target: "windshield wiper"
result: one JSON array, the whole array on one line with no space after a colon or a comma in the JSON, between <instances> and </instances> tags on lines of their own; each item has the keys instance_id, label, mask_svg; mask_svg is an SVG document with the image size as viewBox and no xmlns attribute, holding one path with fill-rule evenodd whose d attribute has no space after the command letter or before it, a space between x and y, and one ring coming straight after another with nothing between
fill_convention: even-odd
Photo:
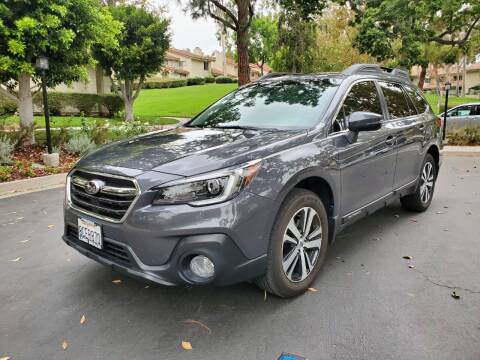
<instances>
[{"instance_id":1,"label":"windshield wiper","mask_svg":"<svg viewBox=\"0 0 480 360\"><path fill-rule=\"evenodd\" d=\"M241 129L252 130L256 130L260 129L260 128L252 126L233 125L232 125L228 125L224 126L209 126L213 128L228 129Z\"/></svg>"}]
</instances>

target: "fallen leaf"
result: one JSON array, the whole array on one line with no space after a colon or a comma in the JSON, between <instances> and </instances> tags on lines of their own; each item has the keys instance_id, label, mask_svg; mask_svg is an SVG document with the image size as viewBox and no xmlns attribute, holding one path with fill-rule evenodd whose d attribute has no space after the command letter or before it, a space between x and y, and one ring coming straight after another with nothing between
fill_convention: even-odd
<instances>
[{"instance_id":1,"label":"fallen leaf","mask_svg":"<svg viewBox=\"0 0 480 360\"><path fill-rule=\"evenodd\" d=\"M147 285L143 288L147 289L151 286Z\"/></svg>"},{"instance_id":2,"label":"fallen leaf","mask_svg":"<svg viewBox=\"0 0 480 360\"><path fill-rule=\"evenodd\" d=\"M48 228L53 228L55 226L53 225L48 225Z\"/></svg>"},{"instance_id":3,"label":"fallen leaf","mask_svg":"<svg viewBox=\"0 0 480 360\"><path fill-rule=\"evenodd\" d=\"M377 237L376 237L372 239L375 241L379 241L381 239Z\"/></svg>"},{"instance_id":4,"label":"fallen leaf","mask_svg":"<svg viewBox=\"0 0 480 360\"><path fill-rule=\"evenodd\" d=\"M454 290L451 294L452 297L457 300L461 298L460 297Z\"/></svg>"},{"instance_id":5,"label":"fallen leaf","mask_svg":"<svg viewBox=\"0 0 480 360\"><path fill-rule=\"evenodd\" d=\"M398 219L399 217L400 219L400 215L396 214L393 216Z\"/></svg>"},{"instance_id":6,"label":"fallen leaf","mask_svg":"<svg viewBox=\"0 0 480 360\"><path fill-rule=\"evenodd\" d=\"M21 220L25 218L23 217L18 217L17 220Z\"/></svg>"},{"instance_id":7,"label":"fallen leaf","mask_svg":"<svg viewBox=\"0 0 480 360\"><path fill-rule=\"evenodd\" d=\"M72 260L69 258L67 258L66 261L69 262Z\"/></svg>"},{"instance_id":8,"label":"fallen leaf","mask_svg":"<svg viewBox=\"0 0 480 360\"><path fill-rule=\"evenodd\" d=\"M191 350L193 349L191 343L187 341L183 341L182 340L181 345L184 350Z\"/></svg>"},{"instance_id":9,"label":"fallen leaf","mask_svg":"<svg viewBox=\"0 0 480 360\"><path fill-rule=\"evenodd\" d=\"M443 208L447 209L449 207L447 206L443 206Z\"/></svg>"},{"instance_id":10,"label":"fallen leaf","mask_svg":"<svg viewBox=\"0 0 480 360\"><path fill-rule=\"evenodd\" d=\"M84 316L83 314L80 320L80 324L84 324L86 320L85 314Z\"/></svg>"},{"instance_id":11,"label":"fallen leaf","mask_svg":"<svg viewBox=\"0 0 480 360\"><path fill-rule=\"evenodd\" d=\"M64 340L62 344L63 351L64 350L66 350L68 346L68 345L67 341Z\"/></svg>"},{"instance_id":12,"label":"fallen leaf","mask_svg":"<svg viewBox=\"0 0 480 360\"><path fill-rule=\"evenodd\" d=\"M14 259L9 260L12 262L17 262L22 259L20 258L22 257L18 257Z\"/></svg>"},{"instance_id":13,"label":"fallen leaf","mask_svg":"<svg viewBox=\"0 0 480 360\"><path fill-rule=\"evenodd\" d=\"M267 292L265 289L264 291L264 301L266 301L267 296Z\"/></svg>"},{"instance_id":14,"label":"fallen leaf","mask_svg":"<svg viewBox=\"0 0 480 360\"><path fill-rule=\"evenodd\" d=\"M116 279L111 282L115 284L120 284L122 281L120 279Z\"/></svg>"},{"instance_id":15,"label":"fallen leaf","mask_svg":"<svg viewBox=\"0 0 480 360\"><path fill-rule=\"evenodd\" d=\"M419 221L415 219L410 219L411 222L417 223Z\"/></svg>"},{"instance_id":16,"label":"fallen leaf","mask_svg":"<svg viewBox=\"0 0 480 360\"><path fill-rule=\"evenodd\" d=\"M208 326L201 322L196 320L188 319L183 321L181 321L185 324L195 324L200 326L206 330L210 333L212 333L212 331Z\"/></svg>"},{"instance_id":17,"label":"fallen leaf","mask_svg":"<svg viewBox=\"0 0 480 360\"><path fill-rule=\"evenodd\" d=\"M441 211L437 211L436 214L443 214L445 213Z\"/></svg>"},{"instance_id":18,"label":"fallen leaf","mask_svg":"<svg viewBox=\"0 0 480 360\"><path fill-rule=\"evenodd\" d=\"M411 256L403 256L403 260L404 259L410 260L414 258Z\"/></svg>"},{"instance_id":19,"label":"fallen leaf","mask_svg":"<svg viewBox=\"0 0 480 360\"><path fill-rule=\"evenodd\" d=\"M20 243L26 243L30 241L27 239L25 240L20 241ZM0 360L1 360L1 359L0 358Z\"/></svg>"},{"instance_id":20,"label":"fallen leaf","mask_svg":"<svg viewBox=\"0 0 480 360\"><path fill-rule=\"evenodd\" d=\"M408 265L408 268L415 268L415 266L413 265Z\"/></svg>"},{"instance_id":21,"label":"fallen leaf","mask_svg":"<svg viewBox=\"0 0 480 360\"><path fill-rule=\"evenodd\" d=\"M443 229L444 232L448 232L450 230L446 229Z\"/></svg>"},{"instance_id":22,"label":"fallen leaf","mask_svg":"<svg viewBox=\"0 0 480 360\"><path fill-rule=\"evenodd\" d=\"M312 287L311 287L307 289L309 290L307 291L315 292L319 291L318 290Z\"/></svg>"}]
</instances>

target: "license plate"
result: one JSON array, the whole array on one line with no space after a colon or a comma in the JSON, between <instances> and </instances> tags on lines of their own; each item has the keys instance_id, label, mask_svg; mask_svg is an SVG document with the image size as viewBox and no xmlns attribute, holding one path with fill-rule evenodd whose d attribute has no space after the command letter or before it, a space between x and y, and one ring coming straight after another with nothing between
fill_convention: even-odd
<instances>
[{"instance_id":1,"label":"license plate","mask_svg":"<svg viewBox=\"0 0 480 360\"><path fill-rule=\"evenodd\" d=\"M89 220L81 218L78 218L78 236L79 240L83 241L86 243L99 249L102 249L103 244L102 243L102 237L101 226Z\"/></svg>"}]
</instances>

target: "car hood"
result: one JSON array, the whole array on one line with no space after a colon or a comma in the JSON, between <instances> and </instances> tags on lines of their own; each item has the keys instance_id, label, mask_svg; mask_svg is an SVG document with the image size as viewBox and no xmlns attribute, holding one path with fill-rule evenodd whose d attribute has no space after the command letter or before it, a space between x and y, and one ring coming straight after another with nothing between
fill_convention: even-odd
<instances>
[{"instance_id":1,"label":"car hood","mask_svg":"<svg viewBox=\"0 0 480 360\"><path fill-rule=\"evenodd\" d=\"M145 171L156 171L184 176L188 176L229 166L267 156L272 153L294 146L305 140L307 130L290 130L286 131L262 129L255 130L210 128L206 129L180 127L171 130L152 133L107 145L81 159L77 166L98 171L111 167L129 168Z\"/></svg>"}]
</instances>

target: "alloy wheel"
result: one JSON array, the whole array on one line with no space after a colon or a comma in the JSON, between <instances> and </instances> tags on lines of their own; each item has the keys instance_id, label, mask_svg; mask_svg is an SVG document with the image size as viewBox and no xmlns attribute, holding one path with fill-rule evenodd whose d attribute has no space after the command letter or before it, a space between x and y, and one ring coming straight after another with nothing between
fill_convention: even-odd
<instances>
[{"instance_id":1,"label":"alloy wheel","mask_svg":"<svg viewBox=\"0 0 480 360\"><path fill-rule=\"evenodd\" d=\"M421 178L420 189L420 198L423 203L428 203L431 197L433 190L434 179L433 164L430 162L426 162L423 169Z\"/></svg>"},{"instance_id":2,"label":"alloy wheel","mask_svg":"<svg viewBox=\"0 0 480 360\"><path fill-rule=\"evenodd\" d=\"M282 264L283 270L288 279L293 282L299 282L305 280L314 268L319 257L322 240L322 230L320 218L316 210L310 207L303 207L292 216L285 231L283 238L283 254Z\"/></svg>"}]
</instances>

